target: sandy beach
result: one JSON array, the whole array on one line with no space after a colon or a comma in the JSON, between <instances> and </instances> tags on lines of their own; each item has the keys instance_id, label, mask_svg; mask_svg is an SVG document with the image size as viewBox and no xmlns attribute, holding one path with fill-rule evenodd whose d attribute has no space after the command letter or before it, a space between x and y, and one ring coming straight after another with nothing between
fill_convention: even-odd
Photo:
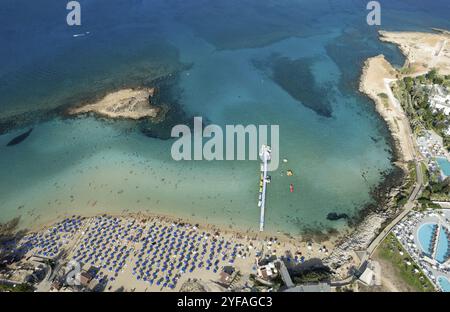
<instances>
[{"instance_id":1,"label":"sandy beach","mask_svg":"<svg viewBox=\"0 0 450 312\"><path fill-rule=\"evenodd\" d=\"M183 287L192 287L193 279L206 291L226 290L217 284L222 267L229 265L234 266L246 280L250 274L256 274L256 263L261 256L294 257L298 259L322 259L329 254L329 245L282 238L249 236L241 233L210 226L204 227L198 224L192 224L182 221L154 215L135 214L123 216L101 215L87 218L79 216L73 216L48 225L37 231L29 233L19 242L19 246L31 246L24 258L36 257L53 258L61 254L65 255L57 261L63 264L73 261L80 263L82 270L87 271L93 266L99 269L93 283L101 280L107 281L105 291L116 291L120 289L126 291L178 291ZM49 283L44 282L37 287L39 291L55 290ZM183 249L188 247L190 256L186 258ZM170 265L169 272L165 267ZM157 284L157 280L165 281ZM170 281L165 282L170 275ZM154 247L158 243L163 245ZM151 276L145 272L152 272Z\"/></svg>"},{"instance_id":2,"label":"sandy beach","mask_svg":"<svg viewBox=\"0 0 450 312\"><path fill-rule=\"evenodd\" d=\"M391 89L391 83L406 76L416 76L424 74L433 68L437 68L441 74L447 74L450 67L450 56L447 42L449 38L448 32L442 31L436 33L398 32L380 32L380 40L397 44L405 55L406 61L403 69L395 69L385 58L383 54L367 59L364 64L360 81L359 90L374 101L377 111L386 122L393 138L397 152L396 165L406 171L406 163L416 159L415 144L409 122L400 104L394 96ZM390 217L389 212L382 215L374 213L369 214L362 223L358 225L354 232L336 246L333 252L327 260L332 265L345 263L354 257L353 251L365 251L385 221Z\"/></svg>"},{"instance_id":3,"label":"sandy beach","mask_svg":"<svg viewBox=\"0 0 450 312\"><path fill-rule=\"evenodd\" d=\"M386 122L391 132L394 139L401 158L400 161L406 162L414 159L415 152L414 143L411 138L412 134L406 115L398 102L393 95L390 86L392 82L407 76L416 76L424 74L435 67L439 73L446 75L450 73L450 48L448 43L450 38L449 33L442 30L435 33L405 32L393 32L379 31L381 41L396 44L405 56L406 60L402 69L396 69L381 55L370 58L365 62L360 82L359 90L368 96L375 102L377 110Z\"/></svg>"},{"instance_id":4,"label":"sandy beach","mask_svg":"<svg viewBox=\"0 0 450 312\"><path fill-rule=\"evenodd\" d=\"M307 259L318 258L334 269L334 279L346 278L350 267L359 265L359 258L355 251L365 250L384 221L389 218L388 214L369 214L352 233L340 233L340 237L334 236L318 243L311 240L306 241L301 237L280 233L256 232L208 224L205 220L184 219L159 214L141 213L129 214L127 210L120 213L105 215L86 215L82 226L73 233L70 239L65 242L67 253L65 260L68 261L83 254L85 248L89 249L91 245L79 245L83 238L89 242L94 236L84 237L98 228L98 224L113 219L124 226L131 224L141 231L150 231L152 227L168 229L175 227L180 227L192 234L211 237L237 245L239 257L234 258L233 265L245 275L254 274L257 254L272 254L279 257L287 254L300 255ZM415 159L415 148L409 123L401 107L392 94L390 83L404 76L386 60L382 54L369 59L365 62L360 83L360 91L368 96L375 102L377 110L387 123L396 143L399 158L396 164L403 168L405 163ZM219 268L229 263L219 261L215 270L197 269L192 272L185 272L177 277L177 282L172 289L136 279L136 271L132 271L139 259L138 250L145 248L140 241L124 241L112 243L106 242L108 251L126 247L129 253L108 284L107 292L122 289L130 291L177 291L194 278L200 280L203 288L207 290L220 290L214 282L218 280ZM95 103L87 104L72 110L71 114L93 113L110 118L127 118L136 120L142 118L157 118L159 112L158 107L152 106L151 99L154 95L155 89L143 90L125 89L112 93ZM436 57L420 58L421 53L410 53L411 57L404 66L414 69L410 75L419 74L421 70L432 67L428 62L444 63L440 56L448 56L446 41L433 40L427 41L436 48L430 52ZM44 235L68 215L58 215L51 221L43 225L38 222L29 235ZM390 33L382 32L383 40L397 41L404 38L402 51L406 51L406 46L417 40L413 36L395 34L391 38ZM29 256L41 252L36 248L29 250ZM97 237L108 237L113 233L97 233ZM99 266L103 263L93 263Z\"/></svg>"},{"instance_id":5,"label":"sandy beach","mask_svg":"<svg viewBox=\"0 0 450 312\"><path fill-rule=\"evenodd\" d=\"M411 137L411 130L409 126L409 122L400 105L394 97L389 84L396 80L397 74L397 70L381 55L367 59L364 65L363 74L360 83L360 91L369 96L375 102L377 111L383 118L386 122L396 143L399 152L400 160L404 162L410 161L414 159L414 146Z\"/></svg>"}]
</instances>

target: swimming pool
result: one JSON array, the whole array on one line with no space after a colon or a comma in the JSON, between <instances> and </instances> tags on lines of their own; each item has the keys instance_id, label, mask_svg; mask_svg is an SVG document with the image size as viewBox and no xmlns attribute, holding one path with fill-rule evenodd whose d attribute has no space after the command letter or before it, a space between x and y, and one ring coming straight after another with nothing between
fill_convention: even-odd
<instances>
[{"instance_id":1,"label":"swimming pool","mask_svg":"<svg viewBox=\"0 0 450 312\"><path fill-rule=\"evenodd\" d=\"M430 255L431 245L431 241L433 229L436 225L436 223L427 223L422 225L421 225L419 229L418 230L418 237L421 249L425 254Z\"/></svg>"},{"instance_id":2,"label":"swimming pool","mask_svg":"<svg viewBox=\"0 0 450 312\"><path fill-rule=\"evenodd\" d=\"M450 176L450 162L445 158L436 158L437 163L438 163L441 170L445 176Z\"/></svg>"},{"instance_id":3,"label":"swimming pool","mask_svg":"<svg viewBox=\"0 0 450 312\"><path fill-rule=\"evenodd\" d=\"M445 277L443 276L439 276L437 280L439 285L441 288L443 292L450 292L450 284L449 280Z\"/></svg>"},{"instance_id":4,"label":"swimming pool","mask_svg":"<svg viewBox=\"0 0 450 312\"><path fill-rule=\"evenodd\" d=\"M426 223L422 224L418 230L418 238L422 251L427 255L431 256L431 251L432 247L431 245L432 233L437 224L435 223ZM445 262L445 257L449 244L449 242L443 227L441 228L438 239L437 248L435 256L436 260L441 263Z\"/></svg>"}]
</instances>

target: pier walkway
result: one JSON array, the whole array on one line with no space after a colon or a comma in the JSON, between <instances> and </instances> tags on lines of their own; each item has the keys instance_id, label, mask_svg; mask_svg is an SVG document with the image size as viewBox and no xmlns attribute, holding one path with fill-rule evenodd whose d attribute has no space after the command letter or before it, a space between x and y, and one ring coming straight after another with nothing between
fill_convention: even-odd
<instances>
[{"instance_id":1,"label":"pier walkway","mask_svg":"<svg viewBox=\"0 0 450 312\"><path fill-rule=\"evenodd\" d=\"M437 229L435 237L432 248L432 252L431 253L432 259L436 259L436 255L438 247L439 240L441 228L441 226L440 221L437 226Z\"/></svg>"},{"instance_id":2,"label":"pier walkway","mask_svg":"<svg viewBox=\"0 0 450 312\"><path fill-rule=\"evenodd\" d=\"M261 171L262 171L260 184L260 189L258 206L260 207L260 229L261 233L264 229L265 217L265 206L266 192L268 180L268 174L267 176L268 166L268 162L271 158L271 151L270 146L263 145L261 146L260 155L262 162Z\"/></svg>"}]
</instances>

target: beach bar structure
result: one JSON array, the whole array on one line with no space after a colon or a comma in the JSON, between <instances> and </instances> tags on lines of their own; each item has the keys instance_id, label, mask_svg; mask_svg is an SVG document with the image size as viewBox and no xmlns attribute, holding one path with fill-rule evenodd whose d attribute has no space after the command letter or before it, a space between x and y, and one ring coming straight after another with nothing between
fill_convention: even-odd
<instances>
[{"instance_id":1,"label":"beach bar structure","mask_svg":"<svg viewBox=\"0 0 450 312\"><path fill-rule=\"evenodd\" d=\"M260 229L261 233L264 229L265 215L265 203L267 184L271 181L267 174L268 168L268 163L271 158L271 150L270 146L263 144L261 147L260 154L259 154L262 161L261 168L260 188L259 195L258 207L260 208Z\"/></svg>"}]
</instances>

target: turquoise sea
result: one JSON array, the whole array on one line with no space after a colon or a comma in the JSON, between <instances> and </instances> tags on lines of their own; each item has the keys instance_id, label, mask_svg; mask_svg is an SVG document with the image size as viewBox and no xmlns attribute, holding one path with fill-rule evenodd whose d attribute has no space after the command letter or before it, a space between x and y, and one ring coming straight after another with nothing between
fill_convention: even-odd
<instances>
[{"instance_id":1,"label":"turquoise sea","mask_svg":"<svg viewBox=\"0 0 450 312\"><path fill-rule=\"evenodd\" d=\"M288 159L273 175L268 192L266 220L268 230L297 234L307 230L341 229L346 226L346 220L330 221L325 218L330 211L354 216L366 205L373 202L370 192L383 181L383 174L393 169L392 152L386 127L375 111L372 103L357 91L362 64L366 58L382 53L398 67L404 62L396 46L383 44L377 40L377 30L410 30L429 31L431 27L450 29L450 3L446 1L395 0L382 2L382 26L370 28L366 23L366 1L354 0L269 0L116 0L81 0L81 26L69 27L66 23L66 2L53 0L3 0L0 8L0 223L21 215L21 227L32 227L64 215L143 211L191 218L195 220L246 229L257 229L259 214L257 203L259 183L259 163L255 161L208 161L175 162L170 155L172 141L149 137L142 132L143 124L126 121L106 121L92 117L64 118L61 114L67 107L120 88L164 84L164 101L186 117L201 116L210 124L275 124L280 126L280 157ZM14 146L6 146L8 141L32 127L33 131L27 139ZM293 169L294 177L286 177L286 169ZM295 185L295 193L288 191L291 183Z\"/></svg>"}]
</instances>

